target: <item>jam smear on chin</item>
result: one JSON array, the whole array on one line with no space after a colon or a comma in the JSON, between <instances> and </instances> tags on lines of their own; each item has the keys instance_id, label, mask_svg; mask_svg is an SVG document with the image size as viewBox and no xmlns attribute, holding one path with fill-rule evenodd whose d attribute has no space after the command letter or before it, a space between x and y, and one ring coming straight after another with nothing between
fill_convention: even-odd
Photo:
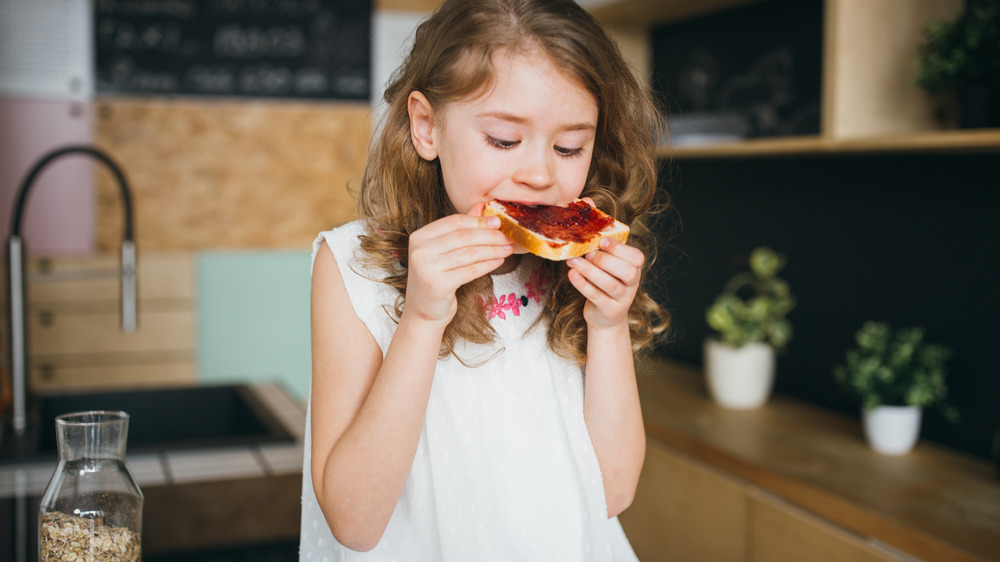
<instances>
[{"instance_id":1,"label":"jam smear on chin","mask_svg":"<svg viewBox=\"0 0 1000 562\"><path fill-rule=\"evenodd\" d=\"M598 211L583 201L575 201L565 207L541 205L533 206L513 202L499 201L504 207L510 217L514 219L523 227L552 239L580 243L589 241L601 231L614 223L614 218Z\"/></svg>"}]
</instances>

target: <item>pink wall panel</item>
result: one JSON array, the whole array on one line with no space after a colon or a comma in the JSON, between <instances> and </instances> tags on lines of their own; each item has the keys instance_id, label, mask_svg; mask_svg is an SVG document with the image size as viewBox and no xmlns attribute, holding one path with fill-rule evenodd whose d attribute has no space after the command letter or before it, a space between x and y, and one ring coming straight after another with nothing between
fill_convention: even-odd
<instances>
[{"instance_id":1,"label":"pink wall panel","mask_svg":"<svg viewBox=\"0 0 1000 562\"><path fill-rule=\"evenodd\" d=\"M95 165L89 157L74 155L64 157L49 164L33 184L22 221L22 236L31 255L75 255L91 253L95 246L94 224L95 218ZM93 123L90 104L66 101L30 101L0 97L0 232L4 241L10 233L11 216L18 188L32 165L50 150L69 144L92 143Z\"/></svg>"}]
</instances>

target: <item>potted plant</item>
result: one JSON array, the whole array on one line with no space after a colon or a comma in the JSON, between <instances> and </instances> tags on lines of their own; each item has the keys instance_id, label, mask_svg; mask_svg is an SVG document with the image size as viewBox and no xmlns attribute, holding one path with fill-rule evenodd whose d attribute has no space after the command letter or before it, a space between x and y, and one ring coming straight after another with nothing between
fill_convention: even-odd
<instances>
[{"instance_id":1,"label":"potted plant","mask_svg":"<svg viewBox=\"0 0 1000 562\"><path fill-rule=\"evenodd\" d=\"M769 247L758 247L752 251L749 260L750 270L738 273L725 285L722 292L706 311L707 324L717 332L718 337L707 337L704 348L704 358L707 384L712 397L722 406L735 409L751 409L759 407L767 401L773 387L775 366L775 350L784 350L793 333L786 316L796 304L787 282L778 276L787 260Z\"/></svg>"},{"instance_id":2,"label":"potted plant","mask_svg":"<svg viewBox=\"0 0 1000 562\"><path fill-rule=\"evenodd\" d=\"M942 346L924 342L924 331L919 328L900 329L894 332L888 324L868 321L855 335L856 346L846 352L844 363L834 367L834 377L844 388L860 397L862 403L864 432L869 443L875 450L883 454L898 455L909 452L918 439L923 407L938 406L948 418L955 419L957 412L944 402L947 393L946 378L946 363L952 352Z\"/></svg>"},{"instance_id":3,"label":"potted plant","mask_svg":"<svg viewBox=\"0 0 1000 562\"><path fill-rule=\"evenodd\" d=\"M930 22L924 27L923 42L918 46L916 83L930 93L953 91L957 93L962 128L1000 127L1000 3L995 0L969 0L967 7L956 14L951 20Z\"/></svg>"}]
</instances>

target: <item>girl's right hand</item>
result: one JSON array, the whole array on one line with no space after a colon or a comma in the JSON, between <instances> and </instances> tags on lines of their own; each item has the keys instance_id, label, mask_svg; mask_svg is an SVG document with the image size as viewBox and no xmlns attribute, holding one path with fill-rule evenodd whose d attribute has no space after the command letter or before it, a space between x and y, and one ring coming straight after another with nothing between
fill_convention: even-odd
<instances>
[{"instance_id":1,"label":"girl's right hand","mask_svg":"<svg viewBox=\"0 0 1000 562\"><path fill-rule=\"evenodd\" d=\"M510 240L499 231L500 219L494 216L486 217L481 216L486 203L477 203L466 215L456 214L437 220L412 233L409 240L408 259L408 278L405 298L404 315L414 314L416 318L444 327L451 321L457 310L456 292L459 287L496 269L514 252Z\"/></svg>"}]
</instances>

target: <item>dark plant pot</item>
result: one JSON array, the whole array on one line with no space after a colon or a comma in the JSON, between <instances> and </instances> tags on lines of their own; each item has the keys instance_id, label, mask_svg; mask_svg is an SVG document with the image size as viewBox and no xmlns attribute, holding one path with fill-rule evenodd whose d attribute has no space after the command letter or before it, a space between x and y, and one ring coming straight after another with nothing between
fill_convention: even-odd
<instances>
[{"instance_id":1,"label":"dark plant pot","mask_svg":"<svg viewBox=\"0 0 1000 562\"><path fill-rule=\"evenodd\" d=\"M958 98L960 118L960 127L964 129L989 128L1000 128L1000 86L965 86L958 89Z\"/></svg>"}]
</instances>

